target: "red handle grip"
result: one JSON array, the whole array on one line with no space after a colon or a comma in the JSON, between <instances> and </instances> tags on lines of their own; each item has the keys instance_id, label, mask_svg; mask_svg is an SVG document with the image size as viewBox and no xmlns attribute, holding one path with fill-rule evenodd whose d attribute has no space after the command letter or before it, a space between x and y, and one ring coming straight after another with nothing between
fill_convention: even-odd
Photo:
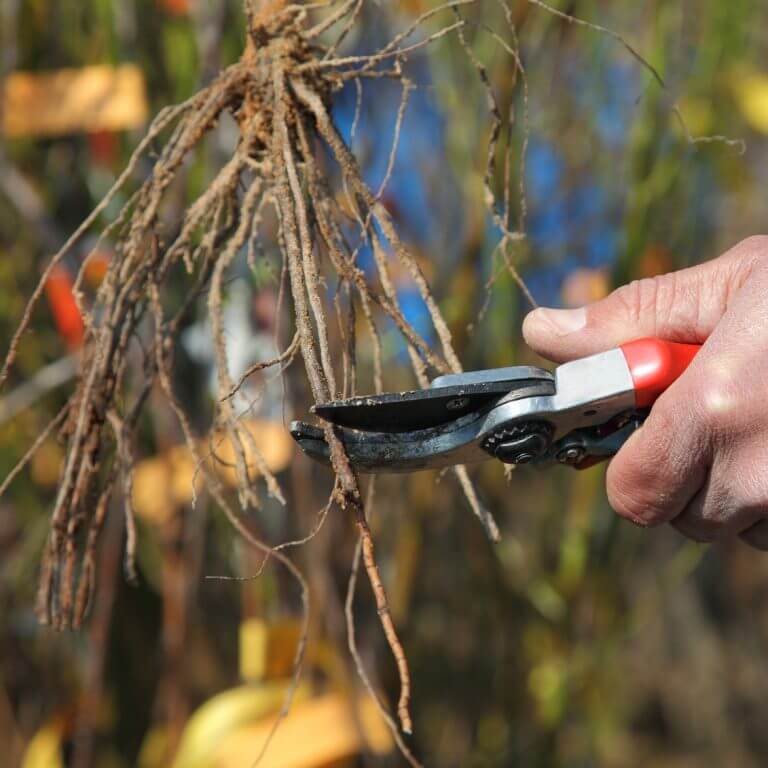
<instances>
[{"instance_id":1,"label":"red handle grip","mask_svg":"<svg viewBox=\"0 0 768 768\"><path fill-rule=\"evenodd\" d=\"M661 393L667 389L686 369L701 347L697 344L685 344L666 341L656 338L642 338L620 346L626 359L635 388L636 408L650 407Z\"/></svg>"}]
</instances>

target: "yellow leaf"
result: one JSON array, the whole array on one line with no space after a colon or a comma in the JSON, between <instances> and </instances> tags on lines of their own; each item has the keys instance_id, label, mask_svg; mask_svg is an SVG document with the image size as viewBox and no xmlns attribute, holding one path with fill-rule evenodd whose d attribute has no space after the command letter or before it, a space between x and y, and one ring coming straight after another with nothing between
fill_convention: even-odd
<instances>
[{"instance_id":1,"label":"yellow leaf","mask_svg":"<svg viewBox=\"0 0 768 768\"><path fill-rule=\"evenodd\" d=\"M27 748L20 768L63 768L64 764L61 756L62 738L64 727L63 721L59 719L54 719L35 733Z\"/></svg>"},{"instance_id":2,"label":"yellow leaf","mask_svg":"<svg viewBox=\"0 0 768 768\"><path fill-rule=\"evenodd\" d=\"M201 706L188 721L173 761L173 768L211 768L214 764L213 757L223 745L231 742L231 736L234 731L247 724L263 722L272 724L272 717L284 703L289 681L281 681L263 684L242 686L216 695ZM303 684L297 689L294 699L295 706L308 696L308 688ZM255 755L250 757L250 763L243 759L243 765L250 765Z\"/></svg>"},{"instance_id":3,"label":"yellow leaf","mask_svg":"<svg viewBox=\"0 0 768 768\"><path fill-rule=\"evenodd\" d=\"M364 749L363 737L373 753L384 754L392 749L392 739L373 701L367 695L354 704L340 694L328 694L294 706L276 731L266 753L259 764L264 768L325 768L360 754ZM259 723L242 727L222 740L211 764L211 768L249 768L272 730L273 722L271 718ZM351 706L355 706L361 729L357 727Z\"/></svg>"},{"instance_id":4,"label":"yellow leaf","mask_svg":"<svg viewBox=\"0 0 768 768\"><path fill-rule=\"evenodd\" d=\"M296 650L301 634L301 625L297 620L287 619L268 622L255 618L250 618L241 623L239 632L240 674L244 680L253 682L265 679L288 678L293 668Z\"/></svg>"}]
</instances>

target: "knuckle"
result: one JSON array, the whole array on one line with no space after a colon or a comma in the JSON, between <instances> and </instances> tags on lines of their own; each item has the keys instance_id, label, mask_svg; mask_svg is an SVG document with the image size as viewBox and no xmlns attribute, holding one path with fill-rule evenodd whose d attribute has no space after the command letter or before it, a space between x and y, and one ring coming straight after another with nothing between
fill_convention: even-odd
<instances>
[{"instance_id":1,"label":"knuckle","mask_svg":"<svg viewBox=\"0 0 768 768\"><path fill-rule=\"evenodd\" d=\"M671 436L678 433L681 429L681 422L683 418L678 402L678 398L661 397L655 403L643 427L648 435L652 430L655 440L658 444L657 449L660 453L668 449Z\"/></svg>"},{"instance_id":2,"label":"knuckle","mask_svg":"<svg viewBox=\"0 0 768 768\"><path fill-rule=\"evenodd\" d=\"M753 253L768 255L768 235L759 234L750 236L740 241L736 247L737 250Z\"/></svg>"},{"instance_id":3,"label":"knuckle","mask_svg":"<svg viewBox=\"0 0 768 768\"><path fill-rule=\"evenodd\" d=\"M701 393L698 406L698 415L699 421L705 432L711 435L720 434L723 430L725 420L726 421L728 412L732 410L730 394L726 388L721 386L712 386L707 388Z\"/></svg>"},{"instance_id":4,"label":"knuckle","mask_svg":"<svg viewBox=\"0 0 768 768\"><path fill-rule=\"evenodd\" d=\"M626 317L631 323L636 323L640 316L639 301L638 281L633 281L616 289L612 295L615 301L619 306Z\"/></svg>"},{"instance_id":5,"label":"knuckle","mask_svg":"<svg viewBox=\"0 0 768 768\"><path fill-rule=\"evenodd\" d=\"M705 488L673 523L678 530L689 538L699 541L712 542L732 538L759 519L764 506L756 489L741 480L733 468L732 462L721 458L711 473Z\"/></svg>"},{"instance_id":6,"label":"knuckle","mask_svg":"<svg viewBox=\"0 0 768 768\"><path fill-rule=\"evenodd\" d=\"M662 278L645 278L638 280L634 280L616 290L615 297L621 306L628 321L634 325L640 325L642 321L648 318L655 319Z\"/></svg>"},{"instance_id":7,"label":"knuckle","mask_svg":"<svg viewBox=\"0 0 768 768\"><path fill-rule=\"evenodd\" d=\"M747 267L747 268L760 262L768 261L768 235L752 235L742 240L723 255L724 260L730 262L737 262Z\"/></svg>"},{"instance_id":8,"label":"knuckle","mask_svg":"<svg viewBox=\"0 0 768 768\"><path fill-rule=\"evenodd\" d=\"M648 524L645 519L646 507L637 496L633 489L627 490L619 483L615 483L607 488L608 503L618 516L645 528Z\"/></svg>"},{"instance_id":9,"label":"knuckle","mask_svg":"<svg viewBox=\"0 0 768 768\"><path fill-rule=\"evenodd\" d=\"M768 482L765 477L765 463L756 460L754 456L745 456L743 452L735 450L721 460L722 490L720 497L715 499L715 507L719 503L719 509L714 510L711 517L723 525L735 528L734 534L763 518L768 512Z\"/></svg>"},{"instance_id":10,"label":"knuckle","mask_svg":"<svg viewBox=\"0 0 768 768\"><path fill-rule=\"evenodd\" d=\"M682 284L676 271L654 277L635 280L616 290L616 298L622 308L625 316L630 323L639 327L652 327L655 334L660 327L671 324L682 305L698 299L698 295L693 293L681 302L681 293L685 288L685 283ZM686 312L682 315L687 316L691 312Z\"/></svg>"},{"instance_id":11,"label":"knuckle","mask_svg":"<svg viewBox=\"0 0 768 768\"><path fill-rule=\"evenodd\" d=\"M656 401L642 429L645 436L644 460L659 471L666 469L668 475L673 473L675 465L681 462L685 455L698 449L700 426L692 416L690 409L690 401L685 392L663 397Z\"/></svg>"},{"instance_id":12,"label":"knuckle","mask_svg":"<svg viewBox=\"0 0 768 768\"><path fill-rule=\"evenodd\" d=\"M621 517L641 527L652 527L661 523L666 519L666 510L664 496L649 490L648 484L637 480L625 474L615 474L610 476L607 488L607 495L610 506Z\"/></svg>"},{"instance_id":13,"label":"knuckle","mask_svg":"<svg viewBox=\"0 0 768 768\"><path fill-rule=\"evenodd\" d=\"M744 457L734 455L729 467L732 478L731 485L731 492L739 508L750 511L755 511L759 514L768 511L768 481L766 477L766 464L756 455Z\"/></svg>"},{"instance_id":14,"label":"knuckle","mask_svg":"<svg viewBox=\"0 0 768 768\"><path fill-rule=\"evenodd\" d=\"M734 532L729 524L733 518L733 510L729 502L723 495L709 494L702 508L692 521L687 522L689 537L693 538L692 534L698 537L697 540L706 541L714 541L726 537Z\"/></svg>"},{"instance_id":15,"label":"knuckle","mask_svg":"<svg viewBox=\"0 0 768 768\"><path fill-rule=\"evenodd\" d=\"M716 439L733 434L742 410L741 393L741 386L737 375L728 367L711 365L708 369L706 386L699 387L689 400L693 403L696 410L696 419L706 434Z\"/></svg>"},{"instance_id":16,"label":"knuckle","mask_svg":"<svg viewBox=\"0 0 768 768\"><path fill-rule=\"evenodd\" d=\"M662 398L656 403L644 425L623 448L609 467L607 477L607 491L609 503L620 516L645 527L655 526L668 521L675 514L678 501L675 491L679 486L680 477L689 463L686 458L690 453L686 440L681 440L681 434L691 435L691 430L686 427L688 420L677 399L672 401Z\"/></svg>"}]
</instances>

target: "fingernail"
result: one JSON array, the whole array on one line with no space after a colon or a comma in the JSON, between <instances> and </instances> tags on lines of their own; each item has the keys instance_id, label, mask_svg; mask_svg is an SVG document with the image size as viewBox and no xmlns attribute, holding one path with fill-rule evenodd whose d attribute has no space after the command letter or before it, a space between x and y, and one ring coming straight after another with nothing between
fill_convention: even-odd
<instances>
[{"instance_id":1,"label":"fingernail","mask_svg":"<svg viewBox=\"0 0 768 768\"><path fill-rule=\"evenodd\" d=\"M573 333L582 329L586 324L586 312L584 307L573 309L552 309L540 308L533 311L530 315L530 321L536 325L545 324L559 335L565 335Z\"/></svg>"}]
</instances>

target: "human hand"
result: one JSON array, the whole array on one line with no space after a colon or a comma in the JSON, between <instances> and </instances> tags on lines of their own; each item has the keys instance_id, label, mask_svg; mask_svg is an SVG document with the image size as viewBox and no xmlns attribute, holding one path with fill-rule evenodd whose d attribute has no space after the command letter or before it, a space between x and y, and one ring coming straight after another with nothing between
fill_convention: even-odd
<instances>
[{"instance_id":1,"label":"human hand","mask_svg":"<svg viewBox=\"0 0 768 768\"><path fill-rule=\"evenodd\" d=\"M685 373L659 397L644 425L632 435L609 465L606 482L609 502L619 515L641 526L653 526L668 522L689 539L708 542L739 536L754 547L768 551L768 236L756 236L746 240L716 259L688 269L630 283L602 300L575 310L536 309L525 318L522 332L528 344L545 357L560 362L603 351L640 337L655 336L666 340L704 344Z\"/></svg>"}]
</instances>

